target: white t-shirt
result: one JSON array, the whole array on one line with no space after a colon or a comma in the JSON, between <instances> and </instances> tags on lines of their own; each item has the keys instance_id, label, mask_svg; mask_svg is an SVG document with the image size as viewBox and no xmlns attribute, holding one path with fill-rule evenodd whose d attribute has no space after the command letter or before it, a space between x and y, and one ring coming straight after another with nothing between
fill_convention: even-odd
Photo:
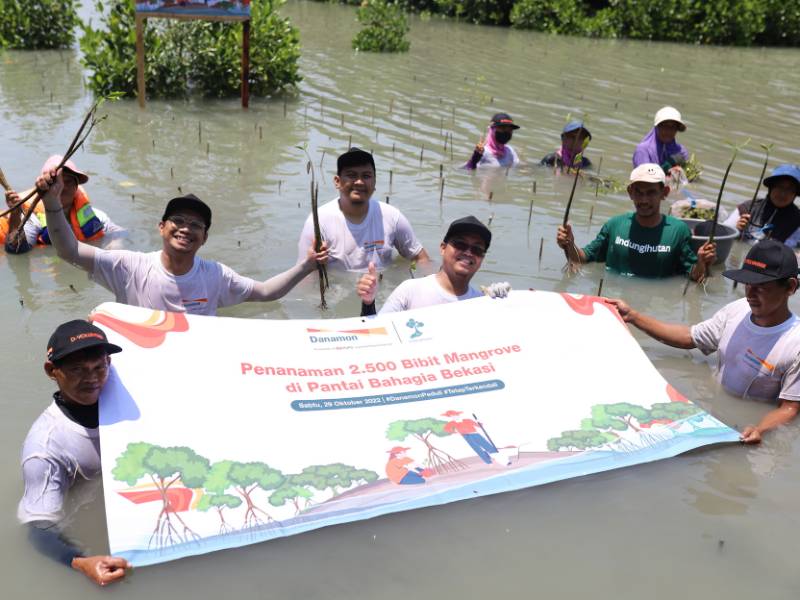
<instances>
[{"instance_id":1,"label":"white t-shirt","mask_svg":"<svg viewBox=\"0 0 800 600\"><path fill-rule=\"evenodd\" d=\"M68 490L78 478L91 479L99 476L101 472L99 428L86 428L70 420L54 402L36 420L29 431L22 448L21 460L24 483L24 492L18 506L17 515L22 524L37 521L59 522L63 517L64 499Z\"/></svg>"},{"instance_id":2,"label":"white t-shirt","mask_svg":"<svg viewBox=\"0 0 800 600\"><path fill-rule=\"evenodd\" d=\"M691 335L697 347L706 355L718 350L718 378L723 387L733 394L771 400L778 399L800 401L800 321L794 314L782 324L771 327L760 327L751 321L751 310L744 298L725 306L709 319L691 327Z\"/></svg>"},{"instance_id":3,"label":"white t-shirt","mask_svg":"<svg viewBox=\"0 0 800 600\"><path fill-rule=\"evenodd\" d=\"M338 198L318 208L321 236L327 242L329 253L328 267L349 270L366 270L375 253L381 265L387 265L393 260L393 247L405 258L411 259L422 251L423 247L417 239L409 222L398 209L370 198L367 216L360 224L354 224L347 220L340 208ZM314 240L313 218L310 214L305 223L298 245L298 263L306 260L308 251Z\"/></svg>"},{"instance_id":4,"label":"white t-shirt","mask_svg":"<svg viewBox=\"0 0 800 600\"><path fill-rule=\"evenodd\" d=\"M26 222L24 227L24 231L26 239L29 245L33 247L37 244L39 236L44 229L37 218L33 217ZM124 231L124 229L112 222L105 212L93 206L92 209L95 215L103 225L104 236L109 236Z\"/></svg>"},{"instance_id":5,"label":"white t-shirt","mask_svg":"<svg viewBox=\"0 0 800 600\"><path fill-rule=\"evenodd\" d=\"M392 292L378 313L383 314L421 308L480 297L482 293L470 286L465 294L458 296L449 293L441 287L436 278L436 273L419 279L410 279L403 282Z\"/></svg>"},{"instance_id":6,"label":"white t-shirt","mask_svg":"<svg viewBox=\"0 0 800 600\"><path fill-rule=\"evenodd\" d=\"M485 166L504 167L502 168L517 166L520 162L518 155L512 147L508 145L504 146L508 150L500 160L489 149L485 147L483 155L477 166L481 167Z\"/></svg>"},{"instance_id":7,"label":"white t-shirt","mask_svg":"<svg viewBox=\"0 0 800 600\"><path fill-rule=\"evenodd\" d=\"M99 250L95 251L94 268L89 277L115 294L117 302L153 309L203 315L215 315L217 308L238 304L247 300L255 284L254 280L242 276L221 263L196 257L192 269L184 275L176 276L166 271L161 262L161 251L145 253L122 250Z\"/></svg>"}]
</instances>

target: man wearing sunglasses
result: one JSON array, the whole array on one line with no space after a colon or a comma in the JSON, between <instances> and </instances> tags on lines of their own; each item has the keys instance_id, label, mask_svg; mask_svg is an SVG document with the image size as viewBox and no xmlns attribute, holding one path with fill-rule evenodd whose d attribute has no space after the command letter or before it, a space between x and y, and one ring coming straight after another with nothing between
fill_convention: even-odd
<instances>
[{"instance_id":1,"label":"man wearing sunglasses","mask_svg":"<svg viewBox=\"0 0 800 600\"><path fill-rule=\"evenodd\" d=\"M471 279L480 268L491 241L491 231L473 215L456 220L451 223L440 246L442 265L439 272L420 279L409 279L400 284L389 296L380 313L396 312L469 299L481 296L482 292L470 286ZM362 316L376 315L375 298L378 280L375 265L370 263L369 272L361 277L357 284L357 291L362 300ZM511 287L506 283L497 283L490 286L489 295L493 297L505 297Z\"/></svg>"},{"instance_id":2,"label":"man wearing sunglasses","mask_svg":"<svg viewBox=\"0 0 800 600\"><path fill-rule=\"evenodd\" d=\"M119 250L102 250L78 241L67 223L60 206L59 195L63 186L63 173L52 171L37 178L37 187L43 196L51 237L60 257L89 273L92 279L115 294L117 302L154 309L205 315L215 315L218 307L231 306L247 301L266 301L279 299L316 268L317 262L326 263L328 251L324 246L318 254L310 247L306 260L280 274L262 282L242 276L221 263L196 257L197 252L207 240L211 221L211 209L196 196L189 194L170 200L158 226L162 242L162 250L148 253Z\"/></svg>"}]
</instances>

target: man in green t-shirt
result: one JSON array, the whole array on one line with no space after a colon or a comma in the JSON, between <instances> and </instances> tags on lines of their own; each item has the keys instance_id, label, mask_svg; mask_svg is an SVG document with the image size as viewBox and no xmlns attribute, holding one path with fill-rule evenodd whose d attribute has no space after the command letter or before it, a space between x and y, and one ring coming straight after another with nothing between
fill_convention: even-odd
<instances>
[{"instance_id":1,"label":"man in green t-shirt","mask_svg":"<svg viewBox=\"0 0 800 600\"><path fill-rule=\"evenodd\" d=\"M691 233L687 225L680 220L661 213L660 206L669 193L669 188L665 183L665 174L659 165L644 163L632 171L627 189L636 211L611 218L604 224L596 238L581 250L576 246L571 226L558 227L557 244L568 253L570 260L579 263L594 262L605 262L607 269L629 276L658 277L667 277L677 274L688 273L693 281L703 280L707 269L716 260L715 243L705 243L696 255L690 245Z\"/></svg>"}]
</instances>

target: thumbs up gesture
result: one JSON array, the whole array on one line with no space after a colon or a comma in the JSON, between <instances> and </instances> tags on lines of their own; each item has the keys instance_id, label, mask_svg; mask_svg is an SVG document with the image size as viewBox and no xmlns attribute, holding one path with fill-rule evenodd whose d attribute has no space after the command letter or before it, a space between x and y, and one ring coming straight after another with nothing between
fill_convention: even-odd
<instances>
[{"instance_id":1,"label":"thumbs up gesture","mask_svg":"<svg viewBox=\"0 0 800 600\"><path fill-rule=\"evenodd\" d=\"M370 262L368 266L368 272L360 277L356 285L356 290L363 303L368 305L374 302L377 291L378 277L376 268L374 262Z\"/></svg>"}]
</instances>

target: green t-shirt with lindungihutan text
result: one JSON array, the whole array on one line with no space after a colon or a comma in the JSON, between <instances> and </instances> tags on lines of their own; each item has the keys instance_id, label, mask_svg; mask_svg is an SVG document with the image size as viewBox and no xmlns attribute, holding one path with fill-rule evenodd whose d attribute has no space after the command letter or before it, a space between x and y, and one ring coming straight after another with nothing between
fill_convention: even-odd
<instances>
[{"instance_id":1,"label":"green t-shirt with lindungihutan text","mask_svg":"<svg viewBox=\"0 0 800 600\"><path fill-rule=\"evenodd\" d=\"M606 268L624 275L648 277L667 277L677 274L688 273L697 260L697 256L690 246L691 232L685 223L673 216L663 216L660 224L654 227L643 227L635 220L635 213L631 212L613 217L603 225L597 237L583 249L587 262L606 262Z\"/></svg>"}]
</instances>

